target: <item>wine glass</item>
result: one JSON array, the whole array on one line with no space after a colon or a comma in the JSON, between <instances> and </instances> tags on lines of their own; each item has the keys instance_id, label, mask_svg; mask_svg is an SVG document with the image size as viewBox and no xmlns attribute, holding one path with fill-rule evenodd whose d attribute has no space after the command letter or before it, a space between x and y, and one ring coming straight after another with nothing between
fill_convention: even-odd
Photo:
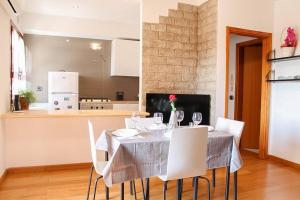
<instances>
[{"instance_id":1,"label":"wine glass","mask_svg":"<svg viewBox=\"0 0 300 200\"><path fill-rule=\"evenodd\" d=\"M131 128L137 129L137 124L139 120L140 116L139 112L133 112L131 116L131 119L133 123L132 125L134 126Z\"/></svg>"},{"instance_id":2,"label":"wine glass","mask_svg":"<svg viewBox=\"0 0 300 200\"><path fill-rule=\"evenodd\" d=\"M202 114L199 112L194 112L193 115L192 119L194 123L195 126L197 126L201 123L202 119Z\"/></svg>"},{"instance_id":3,"label":"wine glass","mask_svg":"<svg viewBox=\"0 0 300 200\"><path fill-rule=\"evenodd\" d=\"M161 125L163 122L163 113L157 112L155 113L154 114L154 120L157 125Z\"/></svg>"},{"instance_id":4,"label":"wine glass","mask_svg":"<svg viewBox=\"0 0 300 200\"><path fill-rule=\"evenodd\" d=\"M178 110L177 112L176 110L177 122L179 123L179 127L180 127L180 123L183 121L184 117L184 111L180 110Z\"/></svg>"}]
</instances>

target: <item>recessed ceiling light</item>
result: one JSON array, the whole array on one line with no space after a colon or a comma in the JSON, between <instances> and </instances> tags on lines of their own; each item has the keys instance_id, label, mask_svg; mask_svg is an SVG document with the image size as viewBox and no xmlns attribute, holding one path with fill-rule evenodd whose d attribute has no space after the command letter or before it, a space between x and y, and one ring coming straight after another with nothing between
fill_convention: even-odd
<instances>
[{"instance_id":1,"label":"recessed ceiling light","mask_svg":"<svg viewBox=\"0 0 300 200\"><path fill-rule=\"evenodd\" d=\"M66 39L66 42L70 42L70 40L68 39Z\"/></svg>"},{"instance_id":2,"label":"recessed ceiling light","mask_svg":"<svg viewBox=\"0 0 300 200\"><path fill-rule=\"evenodd\" d=\"M90 45L89 45L92 50L101 50L102 48L101 43L92 42L94 43L90 43Z\"/></svg>"}]
</instances>

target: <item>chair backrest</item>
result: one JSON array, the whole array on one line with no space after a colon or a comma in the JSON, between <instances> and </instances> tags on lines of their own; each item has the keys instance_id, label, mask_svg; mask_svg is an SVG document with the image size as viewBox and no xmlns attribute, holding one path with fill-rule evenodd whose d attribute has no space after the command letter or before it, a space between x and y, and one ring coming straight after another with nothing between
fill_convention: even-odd
<instances>
[{"instance_id":1,"label":"chair backrest","mask_svg":"<svg viewBox=\"0 0 300 200\"><path fill-rule=\"evenodd\" d=\"M155 122L154 118L137 118L137 122L138 126L142 129L146 129L145 128L149 127L155 123ZM125 127L128 128L132 128L134 127L134 123L132 119L130 118L125 118Z\"/></svg>"},{"instance_id":2,"label":"chair backrest","mask_svg":"<svg viewBox=\"0 0 300 200\"><path fill-rule=\"evenodd\" d=\"M94 167L96 168L97 164L97 152L95 140L94 131L93 125L91 121L89 119L88 122L89 134L90 142L91 154Z\"/></svg>"},{"instance_id":3,"label":"chair backrest","mask_svg":"<svg viewBox=\"0 0 300 200\"><path fill-rule=\"evenodd\" d=\"M239 147L240 141L244 126L245 123L241 121L232 120L224 118L219 117L217 120L217 122L215 128L216 131L222 131L227 132L233 135L237 146Z\"/></svg>"},{"instance_id":4,"label":"chair backrest","mask_svg":"<svg viewBox=\"0 0 300 200\"><path fill-rule=\"evenodd\" d=\"M178 128L173 130L171 135L169 151L167 169L167 180L171 180L192 177L203 175L206 173L207 167L207 154L208 132L208 127L202 127L200 128Z\"/></svg>"}]
</instances>

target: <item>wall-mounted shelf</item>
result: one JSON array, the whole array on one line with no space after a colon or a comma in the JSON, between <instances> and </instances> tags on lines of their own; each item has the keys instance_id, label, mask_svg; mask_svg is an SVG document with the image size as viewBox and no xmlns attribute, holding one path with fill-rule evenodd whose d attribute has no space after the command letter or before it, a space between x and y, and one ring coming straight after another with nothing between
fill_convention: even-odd
<instances>
[{"instance_id":1,"label":"wall-mounted shelf","mask_svg":"<svg viewBox=\"0 0 300 200\"><path fill-rule=\"evenodd\" d=\"M300 81L300 79L271 79L269 80L265 80L268 82L282 82L295 81Z\"/></svg>"},{"instance_id":2,"label":"wall-mounted shelf","mask_svg":"<svg viewBox=\"0 0 300 200\"><path fill-rule=\"evenodd\" d=\"M278 58L268 59L268 62L277 62L286 61L300 59L300 55L295 55L297 56L284 57Z\"/></svg>"}]
</instances>

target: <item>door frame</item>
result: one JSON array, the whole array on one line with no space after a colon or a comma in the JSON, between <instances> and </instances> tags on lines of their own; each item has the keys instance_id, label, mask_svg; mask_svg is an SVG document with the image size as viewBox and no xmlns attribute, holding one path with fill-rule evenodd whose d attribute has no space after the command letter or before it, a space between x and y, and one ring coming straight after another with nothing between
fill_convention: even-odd
<instances>
[{"instance_id":1,"label":"door frame","mask_svg":"<svg viewBox=\"0 0 300 200\"><path fill-rule=\"evenodd\" d=\"M225 111L224 116L228 118L228 106L229 90L228 92L229 84L229 70L230 36L232 34L237 34L235 35L254 37L260 39L262 42L262 73L261 80L262 78L261 91L261 104L260 125L259 148L259 158L264 159L268 159L268 146L269 124L269 116L270 96L270 92L269 83L264 79L267 75L271 68L271 64L267 62L268 55L272 50L272 33L263 32L227 26L226 29L226 73L225 96Z\"/></svg>"}]
</instances>

